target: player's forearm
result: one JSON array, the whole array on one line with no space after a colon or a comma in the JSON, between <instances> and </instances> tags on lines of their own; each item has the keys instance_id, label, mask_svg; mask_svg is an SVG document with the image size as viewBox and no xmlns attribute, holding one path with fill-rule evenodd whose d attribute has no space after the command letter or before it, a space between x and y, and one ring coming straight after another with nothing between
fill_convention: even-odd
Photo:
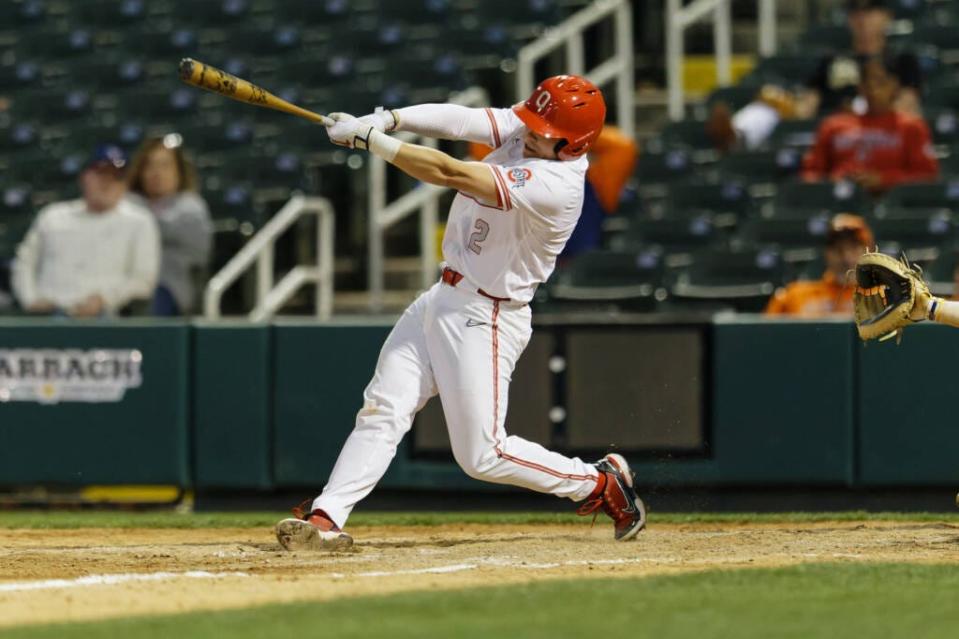
<instances>
[{"instance_id":1,"label":"player's forearm","mask_svg":"<svg viewBox=\"0 0 959 639\"><path fill-rule=\"evenodd\" d=\"M396 120L395 130L411 132L420 135L440 139L488 142L490 130L490 120L483 110L451 104L423 104L394 110L392 112Z\"/></svg>"},{"instance_id":2,"label":"player's forearm","mask_svg":"<svg viewBox=\"0 0 959 639\"><path fill-rule=\"evenodd\" d=\"M414 144L403 143L392 162L395 166L417 180L442 187L452 187L455 180L459 173L455 168L456 162L452 157L438 150Z\"/></svg>"},{"instance_id":3,"label":"player's forearm","mask_svg":"<svg viewBox=\"0 0 959 639\"><path fill-rule=\"evenodd\" d=\"M952 326L959 327L959 301L950 301L937 298L933 298L929 306L928 313L928 317L935 322Z\"/></svg>"}]
</instances>

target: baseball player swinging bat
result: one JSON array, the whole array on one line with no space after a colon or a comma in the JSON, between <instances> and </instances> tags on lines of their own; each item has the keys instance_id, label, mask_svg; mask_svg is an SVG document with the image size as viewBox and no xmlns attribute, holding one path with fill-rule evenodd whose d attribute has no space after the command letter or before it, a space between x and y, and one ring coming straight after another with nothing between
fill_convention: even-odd
<instances>
[{"instance_id":1,"label":"baseball player swinging bat","mask_svg":"<svg viewBox=\"0 0 959 639\"><path fill-rule=\"evenodd\" d=\"M243 102L280 111L301 117L325 126L330 126L334 123L332 119L300 107L278 97L251 82L237 77L213 66L185 57L179 64L179 76L186 83Z\"/></svg>"}]
</instances>

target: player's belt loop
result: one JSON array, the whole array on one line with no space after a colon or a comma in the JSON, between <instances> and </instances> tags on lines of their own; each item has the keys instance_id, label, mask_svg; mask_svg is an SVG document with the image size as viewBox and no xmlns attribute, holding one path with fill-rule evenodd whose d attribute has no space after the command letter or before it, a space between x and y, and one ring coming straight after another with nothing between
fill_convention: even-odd
<instances>
[{"instance_id":1,"label":"player's belt loop","mask_svg":"<svg viewBox=\"0 0 959 639\"><path fill-rule=\"evenodd\" d=\"M448 267L445 267L442 272L441 281L453 287L457 286L459 282L463 280L464 276L458 272ZM477 292L481 295L495 301L504 302L511 302L510 298L497 297L487 293L481 289L477 289Z\"/></svg>"}]
</instances>

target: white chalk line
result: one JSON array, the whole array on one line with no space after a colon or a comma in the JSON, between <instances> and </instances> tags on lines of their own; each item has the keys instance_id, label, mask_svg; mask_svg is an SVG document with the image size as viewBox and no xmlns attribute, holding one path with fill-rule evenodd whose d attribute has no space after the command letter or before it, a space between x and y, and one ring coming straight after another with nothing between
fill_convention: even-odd
<instances>
[{"instance_id":1,"label":"white chalk line","mask_svg":"<svg viewBox=\"0 0 959 639\"><path fill-rule=\"evenodd\" d=\"M561 562L539 563L533 563L505 558L490 557L475 559L475 563L455 564L429 567L417 569L406 569L391 571L375 571L356 573L351 575L343 573L331 573L330 577L340 579L350 577L360 577L364 578L427 574L443 574L474 570L484 566L513 568L531 570L543 570L573 566L604 565L619 565L649 562L649 559L628 558L585 560L573 560Z\"/></svg>"},{"instance_id":2,"label":"white chalk line","mask_svg":"<svg viewBox=\"0 0 959 639\"><path fill-rule=\"evenodd\" d=\"M217 579L227 577L248 577L249 573L239 572L222 572L216 573L204 571L188 571L184 572L165 572L93 575L70 579L53 579L23 582L0 583L0 592L12 592L72 588L106 585L113 585L132 582L161 581L181 578L204 579Z\"/></svg>"}]
</instances>

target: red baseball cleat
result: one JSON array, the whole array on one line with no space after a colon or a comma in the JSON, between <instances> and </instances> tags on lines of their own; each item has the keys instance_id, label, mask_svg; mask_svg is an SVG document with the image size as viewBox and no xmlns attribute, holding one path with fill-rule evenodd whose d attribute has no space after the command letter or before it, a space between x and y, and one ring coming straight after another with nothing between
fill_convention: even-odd
<instances>
[{"instance_id":1,"label":"red baseball cleat","mask_svg":"<svg viewBox=\"0 0 959 639\"><path fill-rule=\"evenodd\" d=\"M344 532L321 510L315 510L308 514L304 514L303 510L298 507L292 510L297 517L284 519L277 523L275 527L275 533L281 546L288 551L305 550L323 550L327 551L344 550L350 548L353 543L353 538L348 534Z\"/></svg>"},{"instance_id":2,"label":"red baseball cleat","mask_svg":"<svg viewBox=\"0 0 959 639\"><path fill-rule=\"evenodd\" d=\"M620 454L608 454L595 464L600 473L596 489L576 512L581 515L595 514L593 519L600 508L614 520L615 538L618 542L633 539L646 526L646 508L634 489L634 475L625 459Z\"/></svg>"}]
</instances>

